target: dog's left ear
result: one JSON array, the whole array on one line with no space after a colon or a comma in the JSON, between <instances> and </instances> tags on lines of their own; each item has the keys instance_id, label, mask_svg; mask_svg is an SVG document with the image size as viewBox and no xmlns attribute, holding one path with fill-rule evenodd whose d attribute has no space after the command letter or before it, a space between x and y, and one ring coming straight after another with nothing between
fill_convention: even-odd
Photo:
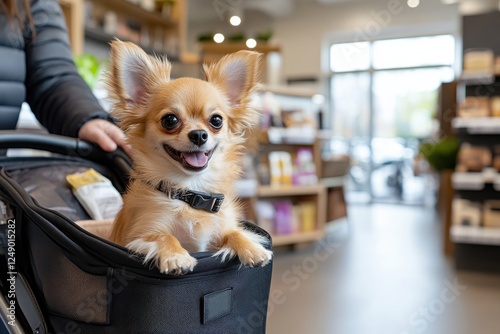
<instances>
[{"instance_id":1,"label":"dog's left ear","mask_svg":"<svg viewBox=\"0 0 500 334\"><path fill-rule=\"evenodd\" d=\"M248 107L252 93L256 88L259 71L259 67L261 54L253 51L240 51L226 56L214 64L208 65L204 65L204 71L207 81L217 86L224 91L229 101L232 112L231 116L233 120L230 125L233 131L240 132L249 127L255 126L258 121L258 112Z\"/></svg>"},{"instance_id":2,"label":"dog's left ear","mask_svg":"<svg viewBox=\"0 0 500 334\"><path fill-rule=\"evenodd\" d=\"M150 56L143 51L140 47L132 43L116 40L111 43L110 65L106 77L106 85L110 97L113 102L113 117L120 121L120 125L125 131L130 125L141 123L144 112L143 107L148 103L151 93L156 86L170 80L171 64L166 58L158 58Z\"/></svg>"}]
</instances>

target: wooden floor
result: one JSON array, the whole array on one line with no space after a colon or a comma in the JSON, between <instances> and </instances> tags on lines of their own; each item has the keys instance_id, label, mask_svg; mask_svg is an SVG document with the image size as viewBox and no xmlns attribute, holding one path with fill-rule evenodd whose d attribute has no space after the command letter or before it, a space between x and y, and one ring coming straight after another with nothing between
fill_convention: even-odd
<instances>
[{"instance_id":1,"label":"wooden floor","mask_svg":"<svg viewBox=\"0 0 500 334\"><path fill-rule=\"evenodd\" d=\"M331 227L327 240L293 252L277 252L275 258L267 326L267 334L411 334L415 333L438 334L500 334L500 276L474 272L457 272L454 268L452 259L445 258L441 250L441 230L432 206L428 208L377 204L377 205L349 206L349 219Z\"/></svg>"}]
</instances>

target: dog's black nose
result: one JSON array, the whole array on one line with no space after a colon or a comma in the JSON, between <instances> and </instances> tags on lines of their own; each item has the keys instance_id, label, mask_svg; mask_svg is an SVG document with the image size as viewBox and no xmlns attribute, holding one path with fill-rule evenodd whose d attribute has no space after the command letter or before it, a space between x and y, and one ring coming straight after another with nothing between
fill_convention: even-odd
<instances>
[{"instance_id":1,"label":"dog's black nose","mask_svg":"<svg viewBox=\"0 0 500 334\"><path fill-rule=\"evenodd\" d=\"M207 142L208 138L208 133L204 130L194 130L190 132L189 132L188 136L191 142L199 146L201 146Z\"/></svg>"}]
</instances>

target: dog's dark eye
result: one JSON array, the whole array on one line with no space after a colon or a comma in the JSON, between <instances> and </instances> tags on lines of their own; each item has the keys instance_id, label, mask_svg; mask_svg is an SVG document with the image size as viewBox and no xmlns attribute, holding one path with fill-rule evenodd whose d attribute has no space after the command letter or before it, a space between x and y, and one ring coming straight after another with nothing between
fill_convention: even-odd
<instances>
[{"instance_id":1,"label":"dog's dark eye","mask_svg":"<svg viewBox=\"0 0 500 334\"><path fill-rule=\"evenodd\" d=\"M223 124L223 120L222 116L218 115L213 115L210 119L210 124L213 128L218 129L222 128Z\"/></svg>"},{"instance_id":2,"label":"dog's dark eye","mask_svg":"<svg viewBox=\"0 0 500 334\"><path fill-rule=\"evenodd\" d=\"M161 120L161 123L164 128L168 130L171 130L175 128L179 123L180 122L178 118L173 114L168 114L164 116L163 116Z\"/></svg>"}]
</instances>

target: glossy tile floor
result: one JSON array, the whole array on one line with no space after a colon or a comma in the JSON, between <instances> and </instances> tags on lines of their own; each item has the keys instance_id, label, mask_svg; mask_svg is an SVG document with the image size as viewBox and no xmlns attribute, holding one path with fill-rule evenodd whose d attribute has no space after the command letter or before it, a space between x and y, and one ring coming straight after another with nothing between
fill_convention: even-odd
<instances>
[{"instance_id":1,"label":"glossy tile floor","mask_svg":"<svg viewBox=\"0 0 500 334\"><path fill-rule=\"evenodd\" d=\"M349 206L349 219L331 227L327 240L299 250L276 253L275 258L267 327L267 334L412 334L416 333L435 334L500 334L500 279L499 275L454 270L452 259L445 258L441 250L441 227L432 208L376 204L376 205Z\"/></svg>"}]
</instances>

